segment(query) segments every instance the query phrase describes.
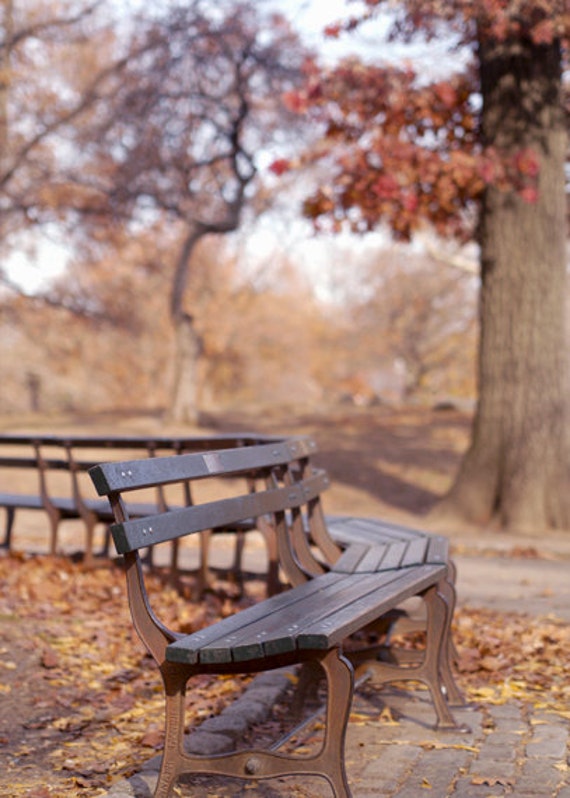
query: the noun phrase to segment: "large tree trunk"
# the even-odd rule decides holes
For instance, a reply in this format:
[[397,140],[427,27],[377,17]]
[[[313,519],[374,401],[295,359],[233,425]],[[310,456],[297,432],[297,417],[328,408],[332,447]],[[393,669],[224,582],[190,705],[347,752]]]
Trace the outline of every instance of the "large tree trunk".
[[564,175],[567,141],[561,98],[560,50],[558,44],[544,45],[516,42],[482,42],[480,54],[483,100],[483,131],[486,142],[511,155],[527,146],[539,155],[538,201],[528,203],[514,190],[488,189],[483,205],[480,232],[482,268],[479,398],[471,444],[450,493],[442,506],[482,525],[496,518],[504,528],[537,533],[550,527],[570,529],[570,460],[567,332],[565,326],[566,272],[566,212]]

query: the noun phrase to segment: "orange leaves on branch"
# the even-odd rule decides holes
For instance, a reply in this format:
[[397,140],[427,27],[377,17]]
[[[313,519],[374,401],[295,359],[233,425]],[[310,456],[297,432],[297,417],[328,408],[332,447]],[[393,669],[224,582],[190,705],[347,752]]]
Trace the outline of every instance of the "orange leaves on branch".
[[[321,141],[298,162],[326,161],[328,190],[317,190],[305,203],[305,212],[317,227],[347,227],[362,233],[383,222],[390,226],[396,238],[407,239],[426,222],[441,234],[466,240],[473,235],[477,217],[476,208],[488,187],[514,193],[525,202],[537,202],[540,158],[536,151],[524,145],[533,138],[521,135],[518,153],[511,142],[505,150],[488,147],[482,137],[481,84],[475,61],[461,73],[450,71],[450,79],[427,82],[410,68],[368,64],[353,58],[344,60],[334,68],[319,71],[311,62],[305,87],[285,99],[289,108],[309,117],[322,127]],[[570,37],[570,19],[561,0],[404,0],[395,6],[391,39],[411,40],[418,32],[432,39],[441,34],[443,24],[457,43],[473,46],[477,40],[494,39],[496,43],[521,39],[543,46]],[[387,0],[360,0],[361,15],[332,25],[326,31],[335,38],[388,6]],[[500,142],[493,136],[487,142]]]
[[451,109],[456,107],[458,102],[458,95],[453,85],[449,82],[440,82],[433,85],[433,91],[436,97],[438,98],[445,108]]
[[398,198],[400,195],[400,187],[395,177],[390,174],[381,174],[376,181],[372,184],[371,188],[374,194],[380,199],[385,199],[390,200]]
[[[406,240],[426,221],[441,234],[467,239],[472,235],[475,214],[466,212],[479,202],[487,186],[515,192],[526,202],[535,202],[538,197],[537,184],[540,167],[539,155],[530,146],[506,153],[481,144],[478,104],[473,100],[478,86],[472,72],[427,84],[419,80],[413,69],[371,65],[352,58],[341,62],[337,67],[317,73],[311,62],[305,88],[285,97],[289,109],[312,117],[322,130],[322,137],[317,146],[297,160],[299,165],[318,161],[326,162],[328,189],[319,189],[305,202],[304,211],[318,228],[349,226],[353,231],[366,232],[382,221],[390,226],[396,238]],[[270,170],[279,175],[292,168],[291,163],[281,160],[274,163]]]
[[[304,212],[320,228],[323,222],[337,228],[344,224],[359,232],[371,229],[382,219],[391,226],[397,238],[409,239],[416,228],[427,220],[443,232],[455,231],[461,224],[464,205],[479,196],[486,184],[479,174],[476,129],[471,103],[472,89],[470,77],[458,76],[428,85],[419,82],[413,69],[369,65],[350,57],[334,68],[317,74],[312,63],[305,88],[284,98],[288,108],[312,117],[324,132],[319,144],[299,161],[304,164],[319,160],[325,162],[331,186],[325,191],[319,189],[305,203]],[[270,169],[276,174],[282,174],[290,165],[278,160]]]

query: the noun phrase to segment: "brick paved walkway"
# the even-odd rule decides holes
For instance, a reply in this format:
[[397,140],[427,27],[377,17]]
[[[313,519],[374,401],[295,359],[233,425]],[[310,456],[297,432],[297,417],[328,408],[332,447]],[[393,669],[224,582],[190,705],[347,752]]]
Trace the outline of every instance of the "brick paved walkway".
[[[567,765],[570,752],[570,721],[557,714],[535,709],[516,701],[498,705],[490,704],[473,709],[454,710],[458,722],[470,727],[470,732],[433,731],[434,715],[428,692],[386,688],[379,692],[365,688],[358,690],[347,738],[346,755],[348,776],[354,798],[417,798],[422,795],[438,798],[490,798],[496,796],[513,796],[541,798],[570,798],[570,770]],[[248,718],[259,720],[283,685],[282,675],[266,675],[260,678],[236,705],[190,738],[191,749],[196,753],[229,750],[243,730],[243,722]],[[234,796],[253,798],[323,798],[332,794],[325,780],[315,779],[277,779],[256,784],[227,780],[199,779],[191,785],[182,785],[177,795],[187,798],[230,798]],[[159,757],[154,757],[143,772],[127,782],[120,782],[109,792],[109,798],[150,798],[156,779]]]

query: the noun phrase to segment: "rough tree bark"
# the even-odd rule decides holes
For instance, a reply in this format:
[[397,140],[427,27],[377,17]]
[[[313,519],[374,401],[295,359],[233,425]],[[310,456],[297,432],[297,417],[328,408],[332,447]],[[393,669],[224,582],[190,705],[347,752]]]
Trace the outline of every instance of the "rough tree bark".
[[538,532],[548,527],[570,529],[570,454],[567,332],[565,325],[566,269],[566,212],[564,170],[567,147],[566,122],[561,101],[561,63],[559,43],[541,45],[520,41],[484,42],[480,45],[484,138],[501,151],[514,154],[526,146],[539,156],[538,199],[528,203],[514,190],[487,189],[483,205],[480,230],[482,270],[481,314],[482,326],[479,361],[480,392],[471,444],[453,487],[440,508],[484,525],[494,518],[510,530]]

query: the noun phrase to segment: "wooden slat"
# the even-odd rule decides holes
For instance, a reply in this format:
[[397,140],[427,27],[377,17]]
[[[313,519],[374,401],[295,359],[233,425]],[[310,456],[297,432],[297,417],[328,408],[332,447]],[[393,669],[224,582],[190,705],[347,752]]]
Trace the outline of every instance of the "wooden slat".
[[[361,596],[367,589],[366,580],[375,581],[377,577],[368,575],[364,580],[353,575],[329,573],[312,579],[307,583],[287,592],[288,600],[286,606],[276,609],[271,606],[272,600],[267,603],[267,614],[256,622],[243,627],[239,632],[221,638],[214,643],[203,647],[200,653],[200,662],[220,661],[219,656],[231,656],[231,661],[242,662],[264,656],[276,656],[296,650],[298,636],[305,627],[318,622]],[[311,593],[307,593],[307,585],[311,585]]]
[[298,438],[276,443],[230,449],[222,449],[211,452],[186,454],[101,464],[89,472],[97,490],[100,495],[155,486],[159,484],[170,484],[187,479],[201,479],[218,475],[238,474],[253,470],[273,467],[282,464],[286,464],[299,457],[309,455],[313,450],[313,443],[310,439]]
[[407,567],[425,563],[426,554],[428,549],[428,537],[419,537],[410,541],[407,546],[401,562],[401,567]]
[[444,572],[444,566],[426,565],[418,568],[372,574],[335,574],[331,572],[310,580],[303,585],[248,608],[201,631],[177,640],[167,647],[167,660],[179,662],[209,664],[240,662],[281,655],[299,649],[315,649],[324,650],[340,643],[351,634],[379,617],[398,603],[438,582]]
[[366,554],[358,564],[354,571],[359,573],[376,572],[383,570],[381,567],[383,561],[386,554],[386,547],[381,545],[370,545]]
[[111,530],[118,553],[123,554],[149,545],[180,538],[185,535],[205,530],[226,526],[245,519],[249,519],[301,506],[328,486],[328,476],[323,472],[319,472],[295,485],[253,493],[170,511],[159,515],[112,525]]
[[44,505],[42,499],[38,495],[20,494],[0,494],[0,506],[25,509],[44,509]]
[[434,535],[429,538],[429,544],[426,556],[426,562],[433,563],[444,563],[448,562],[449,556],[449,542],[444,536]]
[[[425,565],[399,571],[387,571],[367,578],[377,580],[378,585],[375,589],[317,623],[302,630],[299,634],[297,640],[299,648],[324,650],[341,643],[344,639],[373,621],[398,604],[437,583],[445,573],[445,566]],[[361,584],[365,581],[359,574],[352,578]]]
[[374,518],[345,516],[325,516],[332,537],[336,540],[347,543],[355,541],[365,541],[371,543],[379,542],[404,541],[412,540],[418,537],[427,537],[428,533],[388,523],[380,519]]
[[[271,611],[275,613],[286,610],[292,605],[301,601],[310,602],[314,596],[328,584],[336,584],[341,576],[330,573],[311,580],[293,590],[286,591],[245,609],[230,617],[224,619],[200,631],[184,637],[170,644],[167,649],[167,660],[196,664],[199,660],[201,651],[210,645],[213,658],[216,648],[222,648],[218,644],[219,640],[230,635],[238,635],[243,628],[265,620]],[[224,662],[231,661],[230,648],[227,644],[224,648],[225,653],[220,652],[217,656]]]
[[370,547],[366,544],[358,542],[351,545],[345,550],[337,561],[333,565],[332,570],[336,572],[353,573],[356,568]]
[[274,436],[257,434],[249,431],[242,434],[223,433],[212,436],[194,436],[184,437],[162,436],[102,436],[35,434],[13,434],[9,433],[0,435],[0,445],[17,446],[31,445],[35,443],[39,445],[51,445],[58,446],[66,444],[79,448],[124,449],[147,449],[149,445],[154,445],[160,449],[173,449],[179,447],[185,448],[189,451],[206,451],[212,449],[253,445],[261,443],[269,443],[283,439]]

